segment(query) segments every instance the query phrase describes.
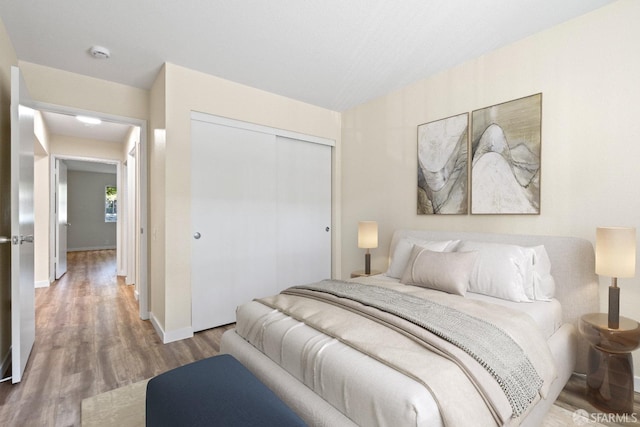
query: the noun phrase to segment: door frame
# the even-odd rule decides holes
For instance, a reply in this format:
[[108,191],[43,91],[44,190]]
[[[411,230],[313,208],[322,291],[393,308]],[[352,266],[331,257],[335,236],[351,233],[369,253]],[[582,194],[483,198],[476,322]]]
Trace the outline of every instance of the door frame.
[[[50,179],[51,183],[49,192],[51,200],[50,205],[54,207],[50,220],[54,226],[53,232],[51,234],[53,237],[53,244],[49,246],[54,248],[48,261],[51,269],[50,274],[54,280],[58,280],[65,274],[67,269],[65,259],[65,273],[59,274],[58,269],[60,262],[60,236],[61,230],[60,210],[61,204],[59,195],[60,185],[60,166],[62,163],[66,167],[61,157],[50,157],[50,170],[52,171]],[[68,224],[68,197],[65,197],[67,206],[64,207],[67,212],[67,226]],[[65,252],[67,252],[68,230],[65,239]],[[69,182],[65,171],[65,185]],[[65,196],[68,196],[68,192]]]
[[[57,206],[57,195],[58,180],[56,176],[56,165],[57,161],[72,160],[88,162],[108,164],[116,166],[116,184],[118,188],[122,188],[122,162],[111,159],[66,155],[50,154],[50,187],[49,191],[51,211],[50,218],[50,253],[49,262],[50,276],[56,281],[56,256],[58,249],[57,245],[58,243],[59,222]],[[122,221],[119,216],[116,225],[116,252],[118,253],[117,274],[121,276],[121,254],[126,251],[127,247],[123,244],[121,231],[126,219]]]
[[[147,201],[148,193],[148,174],[147,170],[148,160],[147,120],[109,114],[71,107],[41,102],[35,102],[33,108],[40,111],[46,111],[70,115],[87,115],[99,118],[105,121],[116,122],[137,126],[140,130],[138,157],[138,164],[140,181],[138,198],[140,207],[138,220],[140,237],[139,254],[139,265],[137,265],[137,276],[139,284],[135,284],[138,291],[139,313],[140,318],[144,320],[149,319],[149,304],[148,263],[149,243],[147,227],[148,217]],[[112,159],[85,158],[50,154],[50,186],[53,181],[53,165],[55,165],[55,158],[114,163]],[[50,254],[49,277],[53,277],[53,260],[54,231],[52,222],[55,216],[51,209],[50,222]],[[120,185],[122,162],[118,160],[118,185]],[[53,193],[50,187],[50,200],[53,200]],[[118,230],[118,239],[121,234]],[[49,205],[53,210],[53,204]],[[122,226],[118,221],[118,227]]]

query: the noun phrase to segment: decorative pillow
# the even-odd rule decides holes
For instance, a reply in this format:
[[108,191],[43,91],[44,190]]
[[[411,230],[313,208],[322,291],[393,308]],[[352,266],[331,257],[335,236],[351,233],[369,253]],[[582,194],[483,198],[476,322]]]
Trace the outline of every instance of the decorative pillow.
[[411,237],[405,237],[399,240],[392,252],[389,268],[386,273],[387,276],[399,279],[401,278],[409,260],[413,246],[417,245],[430,250],[440,252],[446,251],[449,252],[455,249],[455,246],[461,241],[457,240],[437,241],[431,241],[423,240]]
[[517,302],[529,302],[533,300],[526,295],[530,294],[533,298],[533,271],[534,249],[519,246],[494,243],[467,241],[462,241],[456,250],[463,251],[478,251],[478,256],[470,278],[469,291]]
[[468,288],[470,275],[476,260],[477,252],[440,252],[432,251],[418,245],[414,245],[407,265],[401,279],[401,283],[434,289],[453,294],[464,296]]
[[555,281],[550,273],[551,267],[551,263],[545,247],[541,245],[532,248],[535,254],[534,259],[533,279],[534,299],[541,301],[549,301],[555,296]]

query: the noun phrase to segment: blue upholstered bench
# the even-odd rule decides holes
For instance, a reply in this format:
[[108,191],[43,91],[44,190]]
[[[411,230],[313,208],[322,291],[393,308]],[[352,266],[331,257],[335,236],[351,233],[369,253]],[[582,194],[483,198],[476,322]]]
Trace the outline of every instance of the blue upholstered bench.
[[305,426],[304,422],[269,389],[239,362],[230,355],[219,355],[183,366],[159,375],[148,382],[146,398],[146,425],[150,427],[175,426],[279,426]]

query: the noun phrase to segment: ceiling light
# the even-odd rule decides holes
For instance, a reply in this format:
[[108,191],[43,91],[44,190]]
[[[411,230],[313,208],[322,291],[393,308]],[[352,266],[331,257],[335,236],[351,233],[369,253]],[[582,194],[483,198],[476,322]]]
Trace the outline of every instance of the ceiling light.
[[89,52],[94,58],[99,59],[107,59],[110,57],[110,53],[109,49],[106,48],[101,46],[92,46],[89,50]]
[[95,117],[83,116],[79,115],[75,118],[79,121],[85,124],[92,125],[97,125],[101,123],[101,119]]

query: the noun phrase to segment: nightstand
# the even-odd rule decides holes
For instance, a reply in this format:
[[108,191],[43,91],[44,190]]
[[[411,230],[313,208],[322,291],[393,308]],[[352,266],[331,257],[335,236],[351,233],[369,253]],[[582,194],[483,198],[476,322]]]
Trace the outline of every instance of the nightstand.
[[620,317],[619,329],[609,329],[608,324],[608,315],[603,313],[584,314],[580,319],[579,326],[580,333],[590,344],[588,357],[587,380],[587,392],[589,401],[599,409],[614,413],[633,413],[634,385],[632,352],[640,346],[640,324],[632,319]]
[[383,273],[381,271],[373,270],[371,270],[370,274],[367,274],[363,271],[365,270],[358,270],[351,273],[351,278],[363,277],[375,275]]

